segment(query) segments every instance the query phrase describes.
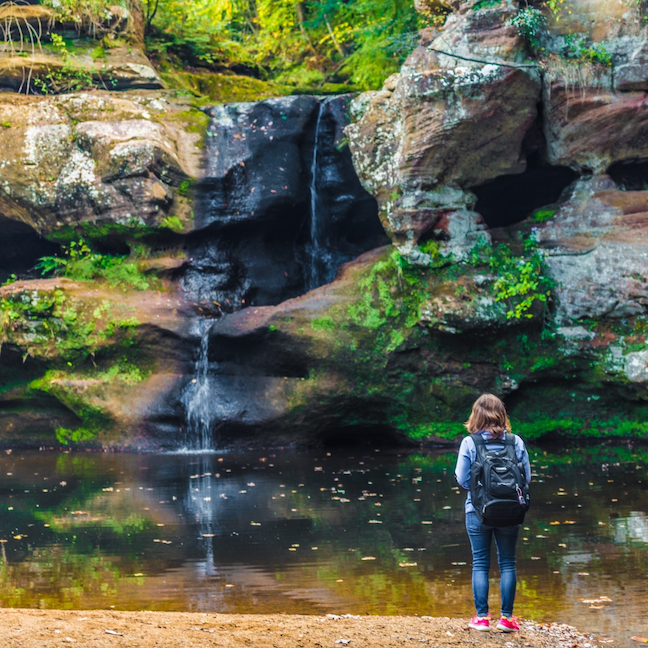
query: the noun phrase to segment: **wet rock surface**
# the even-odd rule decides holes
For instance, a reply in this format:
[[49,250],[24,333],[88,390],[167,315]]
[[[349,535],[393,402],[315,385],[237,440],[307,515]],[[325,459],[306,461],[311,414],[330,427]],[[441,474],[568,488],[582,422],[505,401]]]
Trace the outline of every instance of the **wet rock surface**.
[[195,233],[189,240],[190,263],[183,280],[186,291],[197,301],[217,302],[218,308],[227,312],[248,305],[274,304],[303,293],[306,289],[332,280],[339,265],[365,251],[385,243],[387,239],[377,219],[375,201],[359,184],[342,133],[347,121],[348,96],[324,100],[308,96],[266,100],[256,103],[227,104],[210,109],[211,123],[208,129],[205,176],[197,190]]

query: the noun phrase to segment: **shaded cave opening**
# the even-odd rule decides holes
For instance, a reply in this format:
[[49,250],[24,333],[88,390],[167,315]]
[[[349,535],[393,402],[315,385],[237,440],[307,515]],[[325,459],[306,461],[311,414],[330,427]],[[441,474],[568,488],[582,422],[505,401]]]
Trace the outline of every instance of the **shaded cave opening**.
[[626,191],[644,191],[648,190],[648,160],[633,160],[615,163],[608,168],[607,173],[619,188]]
[[10,219],[0,215],[0,230],[3,234],[0,238],[0,283],[3,283],[14,274],[19,278],[40,278],[40,273],[33,268],[42,257],[60,254],[61,246],[40,236],[32,227],[24,223]]
[[[402,434],[398,434],[396,430],[387,426],[375,426],[354,425],[337,428],[328,428],[320,433],[317,440],[310,445],[325,448],[367,450],[372,452],[379,449],[404,448],[404,442]],[[412,441],[411,446],[418,445]]]
[[544,165],[537,154],[529,159],[526,171],[521,174],[503,175],[485,184],[470,189],[477,197],[475,211],[481,214],[489,228],[507,227],[523,221],[539,208],[558,202],[563,191],[577,179],[578,174],[569,167]]

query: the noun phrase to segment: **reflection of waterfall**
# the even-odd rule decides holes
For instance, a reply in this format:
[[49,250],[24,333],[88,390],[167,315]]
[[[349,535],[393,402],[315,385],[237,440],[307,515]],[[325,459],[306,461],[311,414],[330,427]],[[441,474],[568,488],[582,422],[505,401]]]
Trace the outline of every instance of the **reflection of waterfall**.
[[209,361],[209,334],[214,321],[209,319],[200,321],[202,333],[199,355],[196,362],[194,377],[187,387],[183,395],[182,400],[185,410],[187,425],[187,437],[186,450],[213,450],[213,438],[211,429],[213,420],[212,396],[210,392]]
[[333,257],[330,252],[324,245],[324,224],[326,215],[321,213],[318,194],[319,166],[319,155],[320,133],[323,115],[325,111],[326,100],[319,103],[315,130],[313,152],[311,166],[310,199],[310,243],[308,247],[309,264],[307,280],[307,286],[309,290],[320,286],[330,280],[328,276]]
[[186,502],[187,509],[195,516],[194,520],[198,525],[200,537],[205,551],[205,560],[198,563],[200,575],[204,577],[214,577],[217,573],[214,557],[213,537],[215,533],[216,523],[216,517],[217,495],[215,491],[216,478],[213,474],[213,464],[211,460],[201,460],[198,464],[197,473],[190,476],[188,492]]

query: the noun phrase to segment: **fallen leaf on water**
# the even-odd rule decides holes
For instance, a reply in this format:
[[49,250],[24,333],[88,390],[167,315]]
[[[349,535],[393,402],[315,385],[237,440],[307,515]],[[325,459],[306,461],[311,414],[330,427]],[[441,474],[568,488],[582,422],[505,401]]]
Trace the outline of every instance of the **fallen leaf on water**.
[[361,561],[367,561],[376,560],[376,558],[374,557],[369,556],[367,557],[362,557]]
[[412,567],[417,566],[417,562],[407,563],[402,562],[398,564],[401,567]]
[[111,635],[119,636],[123,636],[123,634],[112,630],[106,629],[105,629],[104,633]]
[[602,596],[594,599],[581,599],[582,602],[586,604],[595,604],[607,602],[612,602],[612,599],[606,596]]
[[630,638],[632,639],[631,640],[643,643],[648,643],[648,638],[634,636]]

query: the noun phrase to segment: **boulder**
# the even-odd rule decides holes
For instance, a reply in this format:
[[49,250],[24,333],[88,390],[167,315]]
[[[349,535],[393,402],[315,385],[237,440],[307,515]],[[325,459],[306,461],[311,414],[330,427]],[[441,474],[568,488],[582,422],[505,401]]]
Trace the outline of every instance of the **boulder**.
[[3,218],[26,224],[46,237],[57,238],[59,233],[85,225],[106,226],[161,227],[167,218],[174,216],[186,224],[190,218],[190,206],[175,194],[175,189],[197,172],[199,134],[183,132],[173,120],[174,109],[156,97],[119,98],[104,91],[52,97],[17,96],[7,94],[0,96],[0,212]]
[[355,166],[364,187],[378,199],[382,222],[395,243],[404,251],[429,234],[442,216],[474,205],[474,196],[467,192],[469,188],[504,174],[520,173],[526,169],[522,143],[537,114],[536,106],[540,95],[540,80],[535,68],[516,65],[525,58],[526,46],[516,30],[505,23],[515,10],[511,2],[494,10],[466,11],[450,15],[442,33],[426,47],[419,47],[405,63],[399,76],[389,78],[381,91],[361,95],[355,102],[356,121],[346,128]]
[[572,189],[569,199],[562,204],[552,219],[537,228],[537,239],[547,252],[547,265],[556,282],[555,292],[558,304],[556,317],[559,324],[566,325],[570,322],[581,320],[627,319],[645,313],[648,302],[648,261],[645,251],[648,240],[648,191],[620,191],[607,175],[578,181]]

